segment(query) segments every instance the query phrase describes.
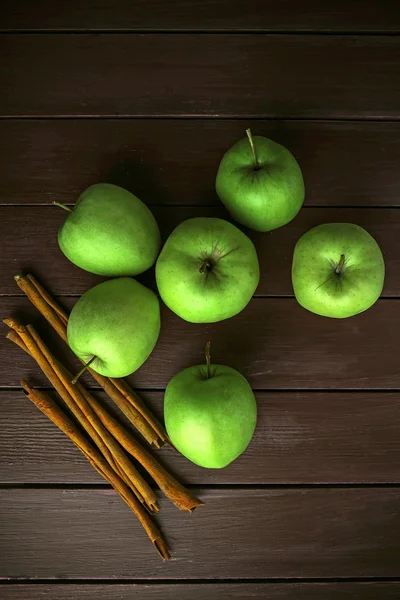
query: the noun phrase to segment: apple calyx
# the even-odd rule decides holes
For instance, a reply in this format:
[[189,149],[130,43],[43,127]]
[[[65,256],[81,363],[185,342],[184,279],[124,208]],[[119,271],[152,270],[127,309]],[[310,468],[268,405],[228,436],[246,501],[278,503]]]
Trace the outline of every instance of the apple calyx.
[[338,275],[342,275],[344,271],[345,260],[345,256],[343,253],[340,257],[339,263],[337,265],[335,269],[335,273]]
[[71,381],[72,384],[75,385],[80,377],[89,367],[96,357],[95,354],[80,370],[76,375]]
[[213,258],[209,257],[205,257],[203,260],[202,264],[199,269],[200,274],[207,274],[212,270],[216,263],[216,262]]
[[72,212],[72,209],[62,203],[55,201],[53,201],[53,205],[57,206],[69,212]]
[[260,164],[259,163],[255,147],[252,135],[250,128],[246,130],[247,137],[248,137],[252,152],[254,161],[254,170],[260,170],[261,168]]
[[207,368],[207,379],[210,379],[211,377],[211,358],[210,353],[211,341],[209,341],[206,343],[205,352]]

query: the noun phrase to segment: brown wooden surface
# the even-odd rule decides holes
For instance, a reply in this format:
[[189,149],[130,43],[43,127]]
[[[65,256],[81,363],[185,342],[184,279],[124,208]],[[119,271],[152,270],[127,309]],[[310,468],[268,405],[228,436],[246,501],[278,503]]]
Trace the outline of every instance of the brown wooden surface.
[[153,116],[207,116],[342,117],[386,118],[399,116],[400,94],[400,39],[395,36],[362,36],[218,34],[95,34],[46,34],[28,35],[11,34],[1,36],[0,80],[2,84],[0,103],[0,116],[77,116]]
[[379,599],[392,600],[398,600],[400,592],[400,584],[395,582],[386,583],[365,582],[361,583],[276,583],[235,583],[199,584],[195,583],[167,584],[157,583],[145,584],[114,584],[110,590],[110,585],[83,585],[71,584],[60,586],[52,584],[45,584],[10,585],[4,586],[2,600],[40,600],[52,598],[57,594],[57,600],[109,600],[112,593],[119,600],[129,600],[133,599],[144,600],[177,600],[202,600],[206,598],[222,600],[241,600],[245,599],[262,600],[321,600],[375,600]]
[[8,516],[2,527],[0,576],[39,578],[57,577],[114,579],[121,578],[188,579],[211,578],[304,577],[394,577],[398,575],[400,544],[399,489],[244,489],[233,488],[226,490],[197,490],[207,505],[191,514],[183,514],[165,500],[160,501],[162,522],[168,525],[165,532],[175,557],[165,564],[161,561],[127,507],[112,490],[22,489],[7,489],[0,492],[2,508]]
[[[241,371],[255,389],[281,389],[286,390],[309,389],[381,389],[400,390],[400,373],[398,359],[398,332],[400,328],[400,303],[396,300],[380,300],[368,311],[349,319],[331,319],[320,317],[301,308],[294,299],[272,299],[254,298],[242,313],[233,318],[214,324],[200,326],[183,321],[163,306],[161,312],[162,325],[159,340],[151,356],[130,379],[134,386],[143,389],[163,389],[174,374],[191,365],[204,363],[204,345],[211,338],[213,346],[213,362],[228,365]],[[0,349],[0,386],[18,386],[22,374],[34,374],[37,383],[45,384],[46,380],[34,365],[33,360],[10,342],[3,340]],[[57,339],[25,298],[3,297],[0,301],[0,315],[19,316],[28,322],[34,322],[44,332],[54,348],[59,348],[58,356],[66,358],[73,369],[77,369],[78,363],[62,342]],[[65,306],[71,306],[76,299],[65,298]],[[4,335],[6,327],[1,323],[0,330]]]
[[[294,247],[299,238],[312,227],[325,222],[345,222],[356,223],[370,232],[380,245],[385,258],[386,274],[383,297],[395,298],[400,296],[400,279],[398,275],[400,268],[400,212],[396,209],[368,209],[314,208],[308,207],[303,209],[293,221],[285,227],[265,234],[249,230],[245,230],[254,242],[259,256],[261,276],[255,295],[260,297],[277,296],[293,296],[291,277],[291,266]],[[2,294],[23,295],[13,279],[18,272],[33,269],[37,277],[49,287],[53,294],[80,294],[101,281],[99,277],[83,271],[68,261],[60,251],[57,241],[57,232],[68,214],[60,208],[50,205],[45,207],[39,206],[34,210],[30,207],[0,207],[0,237],[3,241],[3,251],[0,257],[0,270],[3,275]],[[229,218],[228,212],[222,207],[201,207],[178,207],[172,210],[168,207],[153,207],[153,212],[159,224],[164,241],[181,220],[196,217],[208,217]],[[157,291],[153,268],[137,278],[143,283]],[[24,228],[30,233],[19,235],[18,249],[14,247],[15,235]]]
[[[165,447],[153,453],[183,481],[189,484],[303,484],[400,483],[400,394],[357,392],[346,393],[288,392],[260,392],[256,394],[258,407],[258,423],[255,435],[246,452],[224,470],[204,469],[189,463],[186,459],[169,447]],[[104,483],[73,444],[40,413],[19,390],[0,391],[0,455],[2,459],[0,466],[0,484],[77,484]],[[142,395],[155,414],[162,418],[163,392],[147,392]],[[106,403],[106,394],[99,393],[98,397]],[[112,402],[106,404],[112,409]]]
[[[0,200],[2,204],[48,204],[54,200],[72,205],[86,187],[99,181],[109,181],[129,189],[150,205],[220,205],[214,186],[219,163],[225,151],[244,136],[248,120],[180,120],[176,119],[134,120],[107,119],[103,120],[42,120],[28,119],[24,120],[0,120],[0,182]],[[251,124],[253,133],[269,137],[289,148],[302,166],[306,187],[305,206],[400,206],[400,180],[398,174],[400,159],[400,123],[369,121],[318,121],[258,120]]]
[[[240,369],[256,391],[260,417],[256,433],[246,453],[225,470],[201,470],[167,447],[156,455],[207,502],[192,515],[182,514],[163,499],[158,520],[172,548],[172,561],[162,565],[131,512],[101,480],[66,438],[21,394],[20,378],[49,387],[32,360],[0,335],[0,597],[8,600],[134,598],[321,600],[391,600],[399,596],[400,570],[399,389],[398,332],[400,328],[399,180],[400,44],[400,10],[395,2],[305,0],[300,7],[294,0],[243,2],[179,0],[172,5],[162,0],[79,1],[19,0],[1,8],[0,30],[0,315],[17,315],[36,324],[51,346],[74,370],[79,365],[17,289],[12,277],[19,271],[33,271],[69,309],[82,292],[101,280],[70,265],[57,248],[56,232],[66,215],[49,204],[55,199],[72,205],[83,188],[98,181],[110,181],[128,188],[152,206],[164,237],[182,220],[193,216],[227,216],[214,191],[215,174],[223,153],[251,126],[254,133],[265,135],[287,146],[299,161],[307,184],[305,207],[289,226],[268,234],[251,234],[260,255],[262,278],[256,296],[239,316],[215,325],[190,325],[162,307],[162,334],[152,357],[130,379],[161,418],[164,386],[179,369],[203,362],[204,343],[211,338],[213,361]],[[383,249],[387,270],[383,298],[365,314],[342,321],[321,318],[302,309],[291,296],[290,265],[294,243],[310,226],[329,221],[352,221],[369,229]],[[154,287],[154,276],[151,271],[140,279]]]
[[360,3],[356,0],[342,0],[322,2],[318,0],[304,0],[299,11],[296,0],[284,0],[277,2],[270,0],[255,0],[250,4],[244,0],[236,0],[235,4],[227,0],[177,0],[172,7],[162,0],[128,0],[108,1],[88,0],[83,4],[78,0],[54,3],[50,0],[37,0],[34,4],[28,0],[19,0],[4,7],[2,13],[1,30],[32,30],[55,29],[91,30],[180,29],[262,30],[269,31],[283,30],[304,31],[372,31],[394,32],[400,30],[400,16],[397,4],[385,0],[379,3],[374,0],[365,0],[360,9]]

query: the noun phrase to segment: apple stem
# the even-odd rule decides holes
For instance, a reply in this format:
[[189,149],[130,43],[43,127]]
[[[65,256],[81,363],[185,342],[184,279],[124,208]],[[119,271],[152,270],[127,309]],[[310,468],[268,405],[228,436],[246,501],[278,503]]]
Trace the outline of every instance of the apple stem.
[[67,206],[59,202],[55,201],[53,201],[53,205],[55,205],[69,212],[72,212],[72,209],[71,209]]
[[254,160],[255,170],[259,170],[260,168],[253,139],[252,134],[250,128],[246,130],[247,137],[248,137],[252,152]]
[[215,262],[213,259],[209,258],[205,258],[200,268],[199,267],[199,272],[202,274],[208,273],[213,267],[215,263]]
[[211,358],[210,353],[211,341],[208,341],[206,345],[205,352],[207,367],[207,379],[210,379],[211,377]]
[[345,256],[343,253],[340,257],[339,263],[338,264],[335,270],[336,274],[340,275],[344,266],[345,260]]
[[76,384],[81,375],[85,372],[85,370],[89,367],[96,357],[95,354],[82,368],[77,374],[71,381],[72,384]]

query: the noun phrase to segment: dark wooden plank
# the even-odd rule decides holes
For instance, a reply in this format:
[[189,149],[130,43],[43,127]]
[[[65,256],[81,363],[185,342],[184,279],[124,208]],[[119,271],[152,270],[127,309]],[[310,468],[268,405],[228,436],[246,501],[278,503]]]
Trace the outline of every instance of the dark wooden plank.
[[178,599],[183,600],[242,600],[248,598],[255,600],[316,600],[375,600],[380,597],[389,600],[398,600],[400,592],[400,584],[396,582],[327,583],[272,583],[220,583],[160,584],[156,583],[146,584],[82,584],[70,584],[61,586],[56,584],[18,584],[3,586],[2,593],[3,600],[40,600],[57,597],[58,600],[109,600],[111,596],[123,600],[137,599],[142,600],[174,600]]
[[[57,232],[66,217],[65,211],[50,205],[45,207],[20,206],[16,207],[8,206],[0,207],[0,236],[3,246],[0,256],[1,294],[22,294],[12,278],[19,272],[32,270],[41,281],[47,285],[53,294],[79,294],[103,280],[75,266],[66,259],[58,247]],[[354,222],[366,228],[376,239],[383,251],[386,263],[386,275],[383,297],[400,297],[400,282],[398,275],[400,268],[400,247],[398,242],[400,234],[400,211],[396,209],[367,209],[313,208],[309,207],[303,209],[291,223],[284,227],[269,233],[260,233],[244,230],[254,241],[259,257],[261,277],[255,296],[293,296],[291,269],[293,250],[298,239],[312,227],[325,222]],[[173,209],[165,207],[152,207],[153,212],[160,226],[163,238],[166,239],[173,229],[183,220],[197,216],[230,218],[223,206],[219,207],[181,207]],[[153,268],[139,277],[140,281],[156,290]]]
[[[254,298],[243,312],[231,319],[210,325],[190,324],[178,318],[164,306],[162,310],[162,326],[158,344],[148,360],[130,379],[136,388],[163,389],[174,374],[185,367],[204,363],[204,347],[207,340],[213,340],[213,362],[229,365],[241,371],[248,379],[254,389],[389,389],[396,390],[400,388],[400,373],[398,363],[398,332],[400,328],[400,303],[396,300],[381,300],[368,311],[348,319],[339,320],[320,317],[306,311],[293,299],[272,299]],[[18,386],[22,376],[34,375],[36,381],[45,384],[45,380],[39,373],[32,360],[4,338],[6,327],[1,323],[0,356],[0,386]],[[25,321],[37,323],[53,347],[60,348],[59,357],[70,356],[67,364],[71,364],[71,355],[66,348],[38,317],[37,312],[24,297],[0,299],[0,312],[1,316],[20,315]],[[71,306],[75,300],[69,297],[64,304]],[[73,360],[71,368],[77,369],[79,363]]]
[[[53,200],[73,204],[80,193],[89,185],[103,180],[122,185],[150,204],[193,205],[220,205],[214,186],[217,169],[224,152],[243,136],[249,122],[241,120],[110,120],[0,120],[0,179],[1,183],[0,204],[45,204]],[[400,183],[398,175],[400,160],[400,122],[278,121],[256,121],[251,125],[254,133],[267,136],[286,146],[293,152],[302,168],[306,184],[306,205],[349,206],[398,206],[400,201]]]
[[[258,422],[255,436],[245,453],[224,470],[201,469],[170,448],[163,448],[155,454],[180,480],[190,484],[268,484],[287,483],[291,484],[340,483],[400,483],[399,465],[400,461],[400,395],[393,393],[258,393],[257,394]],[[104,482],[71,442],[18,391],[1,391],[0,396],[0,483],[81,484]],[[161,419],[163,414],[163,392],[149,392],[142,395],[152,409]],[[105,393],[98,396],[105,402]]]
[[173,559],[166,564],[161,561],[130,511],[112,490],[6,489],[0,492],[3,514],[7,516],[2,525],[0,576],[32,578],[100,578],[104,579],[137,578],[167,579],[301,577],[398,577],[398,558],[400,550],[400,489],[389,488],[347,489],[318,489],[242,490],[235,488],[230,490],[196,490],[207,504],[192,515],[182,513],[162,499],[159,519],[172,550]]
[[394,36],[255,35],[183,34],[96,34],[69,35],[65,34],[23,35],[11,34],[1,37],[0,79],[2,83],[0,116],[71,115],[94,116],[153,115],[226,116],[333,117],[398,117],[400,101],[400,40]]
[[1,30],[8,30],[118,30],[153,29],[164,30],[233,30],[275,31],[280,30],[305,31],[373,31],[392,32],[400,30],[400,16],[396,3],[385,2],[377,3],[373,0],[363,2],[362,11],[357,0],[352,0],[323,3],[317,0],[304,0],[300,11],[295,0],[284,0],[278,3],[268,0],[254,0],[250,6],[245,0],[238,0],[233,4],[227,0],[176,0],[173,12],[169,4],[162,0],[150,0],[138,1],[120,0],[116,3],[110,0],[101,2],[89,0],[83,4],[77,0],[55,4],[47,0],[39,0],[33,4],[28,0],[20,0],[16,3],[9,2],[2,12]]

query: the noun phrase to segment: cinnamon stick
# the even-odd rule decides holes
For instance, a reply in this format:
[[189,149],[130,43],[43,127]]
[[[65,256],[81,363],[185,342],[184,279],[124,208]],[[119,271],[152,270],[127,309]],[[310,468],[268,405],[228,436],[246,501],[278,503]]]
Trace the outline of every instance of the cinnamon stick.
[[[105,446],[103,448],[98,442],[98,446],[102,451],[104,456],[106,456],[109,463],[120,476],[129,487],[129,480],[128,480],[115,462],[112,457],[108,450]],[[11,329],[5,337],[11,341],[12,341],[28,354],[32,356],[29,351],[25,344],[20,337],[17,332]]]
[[66,325],[62,320],[54,309],[49,305],[35,286],[30,281],[27,276],[21,275],[14,276],[14,278],[20,288],[32,303],[53,327],[64,341],[67,343],[67,334]]
[[119,445],[110,434],[88,404],[81,393],[57,367],[57,362],[51,354],[32,326],[24,327],[14,319],[5,319],[4,322],[17,333],[50,382],[63,399],[71,411],[100,449],[111,466],[118,472],[125,483],[129,485],[140,501],[144,503],[150,512],[158,512],[157,498],[155,493],[131,463]]
[[133,404],[129,402],[115,386],[110,379],[96,372],[89,368],[88,370],[90,373],[125,416],[129,420],[148,442],[159,449],[168,437],[166,433],[164,440],[159,436],[152,425],[145,420],[137,409]]
[[6,336],[6,338],[18,345],[18,346],[28,354],[30,354],[30,353],[26,346],[20,337],[17,332],[11,329]]
[[[93,411],[99,418],[103,424],[107,429],[121,445],[127,451],[142,465],[157,484],[161,490],[179,509],[191,512],[197,507],[205,504],[192,494],[183,486],[130,434],[102,405],[89,391],[85,389],[81,383],[77,382],[73,387],[81,393]],[[53,367],[59,377],[66,381],[71,381],[71,373],[57,360],[52,357],[53,363]],[[15,331],[11,330],[7,336],[18,344],[28,353],[30,353]]]
[[51,365],[47,364],[45,368],[45,357],[40,357],[38,347],[33,352],[34,340],[30,340],[29,349],[21,337],[22,331],[28,338],[29,334],[25,327],[19,324],[14,320],[5,318],[4,322],[10,327],[15,327],[14,333],[20,337],[20,347],[25,346],[27,351],[33,358],[37,359],[39,366],[41,365],[50,382],[54,385],[71,411],[95,443],[110,465],[127,485],[134,491],[140,501],[143,502],[143,497],[138,488],[129,479],[120,466],[115,460],[109,449],[102,438],[87,418],[87,417],[81,409],[78,403],[74,404],[74,399],[68,393],[61,381],[56,382],[57,378],[55,372],[51,373]]
[[202,506],[205,504],[192,494],[169,473],[136,439],[115,420],[113,416],[106,412],[100,403],[83,387],[82,393],[86,396],[88,402],[104,424],[118,441],[146,470],[167,498],[181,510],[194,511],[196,507]]
[[161,440],[171,443],[164,428],[161,424],[151,412],[135,391],[131,389],[128,383],[123,378],[109,378],[111,382],[115,387],[126,399],[132,407],[136,408],[147,422],[151,425],[158,435]]
[[[165,442],[169,441],[166,431],[129,386],[126,382],[122,383],[125,394],[121,392],[115,384],[115,380],[103,376],[89,368],[90,373],[109,396],[149,443],[159,447]],[[50,295],[32,275],[15,275],[17,284],[44,317],[57,332],[67,344],[67,313],[52,299]]]
[[63,321],[66,326],[68,322],[68,313],[59,305],[55,301],[50,294],[38,281],[32,274],[27,274],[27,278],[36,289],[37,291],[49,306],[53,308],[58,315],[61,321]]
[[88,442],[75,425],[55,402],[45,392],[33,389],[24,379],[20,383],[26,395],[48,418],[71,439],[100,475],[107,480],[126,503],[139,520],[162,559],[168,560],[170,556],[166,543],[161,533],[158,528],[152,521],[129,489],[119,477],[113,471],[98,451]]
[[44,355],[59,378],[83,413],[97,433],[102,439],[110,452],[112,457],[116,461],[123,473],[127,475],[128,481],[133,484],[133,489],[140,500],[146,505],[150,512],[158,512],[157,497],[155,493],[132,464],[119,445],[110,434],[108,430],[94,412],[82,393],[82,385],[78,390],[72,382],[70,374],[59,367],[59,363],[49,351],[32,326],[28,325],[26,330],[31,334],[39,349]]
[[[127,485],[134,488],[126,475],[115,461],[111,453],[101,437],[92,426],[78,405],[73,405],[73,398],[69,396],[66,390],[64,390],[65,395],[63,397],[62,384],[60,380],[58,391],[77,419],[88,433],[100,450],[113,469],[117,472]],[[16,343],[34,358],[39,356],[39,350],[36,348],[34,354],[30,351],[21,337],[21,332],[26,329],[16,321],[12,319],[5,319],[4,323],[13,328],[6,337]],[[52,377],[55,377],[55,374],[50,374],[51,368],[49,364],[45,367],[49,370],[46,372],[50,382],[54,384]],[[138,490],[134,490],[140,500],[142,501],[142,496]],[[24,333],[28,336],[28,330]],[[33,340],[30,341],[33,345]],[[41,357],[43,361],[45,358]]]

